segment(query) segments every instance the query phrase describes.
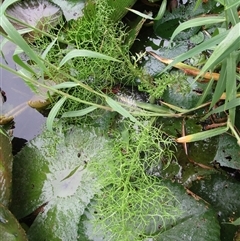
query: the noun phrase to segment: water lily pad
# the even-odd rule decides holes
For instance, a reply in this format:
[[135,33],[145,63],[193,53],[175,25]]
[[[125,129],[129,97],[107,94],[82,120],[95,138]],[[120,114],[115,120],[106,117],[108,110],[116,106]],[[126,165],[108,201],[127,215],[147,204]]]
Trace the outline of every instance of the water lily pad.
[[175,184],[176,185],[169,184],[168,186],[175,195],[178,200],[180,200],[181,204],[182,215],[178,218],[176,220],[174,224],[170,224],[156,240],[162,241],[173,240],[179,241],[186,240],[209,241],[220,241],[220,227],[218,221],[214,212],[210,206],[201,200],[197,200],[187,194],[185,190],[182,186]]
[[63,0],[52,0],[52,2],[53,2],[59,6],[61,8],[64,15],[67,21],[74,20],[78,19],[78,18],[83,16],[83,10],[85,6],[86,0],[71,1]]
[[1,131],[0,134],[0,182],[0,203],[5,204],[3,205],[8,206],[10,201],[11,196],[12,176],[12,163],[13,159],[12,154],[12,149],[11,142],[8,136],[4,135]]
[[[51,1],[43,0],[38,1],[36,0],[29,0],[27,1],[23,1],[17,2],[10,6],[6,11],[7,15],[29,25],[47,32],[52,28],[58,24],[62,16],[62,12],[60,8],[56,5],[50,2]],[[12,24],[14,25],[17,30],[27,28],[24,25],[13,20],[11,20]],[[36,33],[30,33],[25,36],[29,39],[30,37],[31,39],[35,36],[39,34],[35,32]]]
[[233,179],[233,178],[218,174],[214,174],[200,181],[195,182],[191,189],[193,191],[209,203],[210,203],[215,211],[215,216],[217,216],[221,224],[221,240],[232,240],[235,232],[237,228],[232,225],[225,224],[225,222],[233,221],[240,216],[240,207],[239,196],[240,186],[239,181]]
[[221,135],[219,139],[218,149],[216,154],[214,158],[214,162],[215,161],[221,165],[221,166],[228,167],[235,169],[240,169],[240,147],[237,143],[237,140],[233,137],[229,135],[225,134],[226,135]]
[[13,215],[6,207],[1,204],[0,205],[0,226],[1,240],[12,241],[27,241],[27,239],[26,235],[24,231],[16,219]]
[[15,158],[13,172],[14,176],[13,183],[13,193],[12,210],[17,218],[22,218],[30,214],[34,211],[38,214],[28,232],[30,239],[38,241],[46,239],[47,236],[49,240],[77,240],[78,235],[77,230],[79,220],[85,208],[93,197],[95,193],[99,191],[100,187],[96,183],[96,177],[87,169],[87,163],[93,160],[110,157],[107,146],[108,141],[101,133],[98,129],[81,129],[73,128],[65,135],[59,131],[56,133],[46,131],[28,144]]

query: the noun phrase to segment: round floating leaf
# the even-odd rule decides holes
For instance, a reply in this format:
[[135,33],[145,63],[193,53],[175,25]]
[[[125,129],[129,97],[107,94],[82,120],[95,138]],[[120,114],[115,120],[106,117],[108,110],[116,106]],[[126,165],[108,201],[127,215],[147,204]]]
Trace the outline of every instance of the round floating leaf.
[[236,169],[240,169],[240,147],[237,143],[237,140],[233,137],[229,135],[225,134],[226,135],[221,135],[219,139],[218,149],[216,154],[214,158],[214,160],[222,166],[231,168]]
[[83,8],[84,10],[86,0],[71,1],[63,0],[52,0],[52,2],[53,2],[59,6],[62,10],[65,17],[67,21],[69,21],[73,19],[75,20],[83,16]]
[[15,158],[13,170],[14,177],[13,182],[13,193],[12,212],[19,218],[25,217],[35,211],[37,216],[29,230],[28,234],[31,240],[41,241],[46,239],[51,240],[77,240],[77,236],[78,222],[86,207],[95,194],[99,191],[100,187],[96,182],[96,176],[88,170],[88,163],[94,160],[99,160],[103,158],[110,158],[108,150],[108,141],[98,129],[85,128],[81,129],[73,128],[64,135],[59,129],[55,132],[50,132],[46,130],[39,136],[28,144]]
[[0,203],[5,204],[3,205],[8,206],[11,197],[12,171],[12,163],[13,159],[12,154],[12,150],[11,143],[9,137],[8,137],[1,132],[0,133],[0,181]]
[[201,180],[194,183],[191,189],[193,191],[209,203],[210,203],[215,211],[215,216],[218,216],[221,226],[221,240],[232,240],[235,232],[237,228],[232,225],[229,225],[224,222],[237,219],[240,215],[240,204],[239,200],[240,190],[240,185],[239,181],[235,180],[235,179],[218,174],[214,174]]
[[201,200],[197,200],[187,194],[185,189],[181,185],[169,183],[168,185],[169,189],[173,192],[175,196],[181,203],[182,215],[176,219],[175,223],[169,224],[167,228],[161,232],[156,240],[167,241],[172,240],[179,241],[186,240],[209,241],[220,241],[220,229],[218,221],[214,212],[209,205]]
[[24,231],[16,219],[13,215],[6,207],[1,204],[0,205],[0,232],[1,240],[8,241],[27,241],[27,239],[26,235]]
[[[23,1],[15,3],[9,7],[6,11],[7,15],[29,25],[35,27],[33,28],[38,28],[47,32],[52,28],[57,25],[62,17],[62,13],[60,8],[56,5],[50,2],[51,1],[43,0],[38,1],[36,0],[31,0],[27,1]],[[11,20],[11,21],[15,28],[19,30],[20,29],[27,28],[24,25],[13,20]],[[33,37],[35,33],[34,34],[30,34],[27,36]]]

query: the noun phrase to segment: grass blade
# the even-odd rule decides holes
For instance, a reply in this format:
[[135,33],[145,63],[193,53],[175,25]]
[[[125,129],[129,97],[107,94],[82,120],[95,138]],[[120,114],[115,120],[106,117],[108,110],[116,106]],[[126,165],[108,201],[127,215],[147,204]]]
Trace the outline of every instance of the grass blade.
[[70,88],[78,86],[81,86],[77,83],[73,82],[64,82],[53,86],[51,87],[55,89]]
[[127,8],[128,10],[141,17],[146,19],[153,20],[154,20],[154,18],[148,15],[136,10]]
[[53,107],[50,112],[47,119],[46,124],[48,130],[52,131],[53,130],[52,126],[53,128],[53,123],[56,116],[62,106],[66,100],[67,99],[64,95]]
[[191,57],[194,56],[200,53],[205,50],[210,49],[214,47],[218,44],[224,40],[227,35],[229,31],[224,31],[224,32],[217,35],[209,39],[208,39],[199,45],[196,46],[185,53],[182,54],[178,56],[174,59],[172,63],[171,63],[163,70],[165,71],[172,67],[172,66],[189,58],[193,58]]
[[80,50],[74,49],[76,50],[71,50],[61,61],[59,64],[59,67],[63,66],[64,64],[73,58],[78,57],[87,57],[103,59],[111,61],[121,62],[121,61],[107,55],[92,51],[88,50],[83,50],[85,49]]
[[205,65],[203,67],[197,78],[208,70],[214,67],[218,64],[220,63],[226,58],[234,51],[239,49],[240,43],[240,23],[238,23],[231,29],[225,39],[217,46]]
[[93,106],[89,106],[91,107],[88,107],[84,109],[76,111],[72,111],[66,112],[61,116],[63,117],[76,117],[83,116],[97,109],[97,107]]
[[33,51],[27,43],[13,26],[6,17],[6,16],[2,15],[4,16],[0,16],[1,18],[1,25],[3,29],[8,35],[11,39],[11,41],[15,43],[28,55],[30,59],[34,60],[37,64],[42,70],[46,70],[46,68],[45,66],[34,51]]
[[110,97],[106,97],[106,101],[108,104],[112,109],[120,114],[125,117],[130,119],[133,122],[137,123],[141,125],[141,123],[134,117],[125,109],[119,104],[111,98]]
[[225,133],[229,128],[227,125],[226,127],[222,127],[206,131],[201,132],[194,134],[189,135],[178,138],[175,140],[179,143],[185,143],[198,141],[207,139],[208,138],[212,137]]
[[226,18],[222,16],[210,16],[208,17],[201,17],[195,18],[180,24],[175,30],[172,35],[170,41],[171,42],[172,42],[176,35],[185,30],[186,29],[194,27],[206,25],[219,23],[227,21],[226,20]]

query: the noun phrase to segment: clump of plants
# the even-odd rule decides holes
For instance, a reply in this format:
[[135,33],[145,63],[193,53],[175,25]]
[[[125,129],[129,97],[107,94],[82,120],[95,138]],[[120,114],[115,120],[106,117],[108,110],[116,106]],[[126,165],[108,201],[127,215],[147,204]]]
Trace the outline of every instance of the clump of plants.
[[[46,56],[46,60],[50,63],[57,65],[68,52],[73,49],[95,51],[99,53],[107,55],[119,60],[119,62],[114,62],[98,58],[80,57],[69,60],[61,69],[61,70],[90,87],[94,90],[103,93],[112,94],[114,85],[131,85],[135,83],[136,78],[142,75],[142,71],[136,68],[131,62],[129,56],[129,52],[131,43],[128,43],[127,38],[128,34],[124,25],[121,21],[113,21],[111,17],[113,10],[106,1],[88,1],[84,11],[84,16],[76,20],[72,20],[64,27],[63,25],[57,33],[52,33],[59,38],[54,44]],[[68,94],[75,97],[78,97],[86,101],[102,104],[103,100],[90,91],[85,91],[87,90],[78,86],[69,89],[63,90]],[[64,104],[59,113],[60,115],[67,111],[72,111],[86,108],[86,105],[78,103],[73,100],[67,99]],[[49,65],[51,77],[56,84],[62,83],[69,80],[65,77],[55,68]],[[47,37],[36,40],[32,47],[37,46],[37,49],[44,49],[52,43],[52,39]]]
[[[105,158],[106,161],[96,161],[89,163],[88,168],[97,174],[100,184],[104,187],[101,192],[96,198],[96,202],[91,205],[94,211],[94,217],[96,222],[97,234],[101,230],[107,231],[112,240],[141,240],[146,237],[151,237],[163,231],[166,223],[171,222],[179,215],[179,204],[170,190],[162,183],[160,178],[162,170],[168,166],[173,158],[173,144],[172,140],[164,136],[161,129],[153,126],[152,122],[144,121],[145,126],[135,125],[126,121],[123,127],[121,133],[115,133],[115,138],[112,145],[112,159]],[[153,172],[154,168],[157,171]]]

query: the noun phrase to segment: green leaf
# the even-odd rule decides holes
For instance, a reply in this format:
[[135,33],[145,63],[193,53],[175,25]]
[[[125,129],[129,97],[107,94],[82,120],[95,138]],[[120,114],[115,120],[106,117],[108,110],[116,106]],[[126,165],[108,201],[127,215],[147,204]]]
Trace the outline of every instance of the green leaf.
[[5,16],[2,16],[1,19],[1,26],[11,39],[14,43],[20,47],[29,57],[30,59],[34,60],[37,64],[42,70],[46,70],[46,68],[45,66],[37,55],[29,46],[23,38],[17,31]]
[[226,134],[222,135],[221,135],[219,139],[218,147],[214,160],[218,163],[223,167],[226,167],[238,170],[239,168],[240,170],[240,163],[239,159],[240,147],[237,143],[236,139],[233,136]]
[[200,26],[211,24],[221,23],[222,22],[226,21],[226,18],[222,16],[211,16],[209,17],[201,17],[195,18],[185,22],[181,23],[173,33],[170,41],[174,41],[173,40],[177,34],[178,34],[184,30],[186,29],[195,27]]
[[140,124],[138,120],[129,113],[130,112],[125,109],[119,104],[111,98],[109,97],[104,98],[106,99],[106,101],[111,108],[115,111],[122,115],[124,117],[128,118],[132,121],[137,123]]
[[67,97],[63,96],[54,106],[51,110],[49,114],[48,113],[48,117],[46,123],[48,130],[51,130],[52,132],[53,128],[53,123],[56,116],[60,109],[64,103],[66,101]]
[[88,107],[84,109],[76,111],[71,111],[63,113],[62,117],[77,117],[86,115],[97,109],[97,107],[93,106],[89,106],[91,107]]
[[167,0],[163,0],[161,4],[160,8],[157,15],[154,19],[155,20],[160,20],[163,16],[166,10],[167,4]]
[[111,18],[114,22],[118,21],[123,18],[124,15],[128,12],[128,8],[130,8],[135,4],[137,0],[123,0],[119,1],[113,0],[107,0],[108,5],[114,10],[110,16],[110,20]]
[[236,226],[240,226],[240,218],[237,218],[236,220],[230,223],[230,222],[225,223],[227,224],[231,224]]
[[226,37],[215,49],[206,63],[201,70],[201,71],[198,76],[198,77],[204,73],[208,70],[214,67],[218,64],[220,63],[229,55],[234,51],[238,49],[239,49],[240,43],[240,23],[238,23],[232,28],[231,28]]
[[177,56],[170,65],[169,65],[163,70],[165,71],[175,64],[176,64],[185,60],[189,58],[192,58],[193,56],[198,54],[205,50],[210,49],[211,49],[224,40],[228,33],[228,31],[224,31],[224,32],[217,35],[211,38],[206,40],[202,43],[196,46],[188,51]]
[[44,59],[45,59],[49,51],[50,51],[57,40],[57,38],[55,38],[47,47],[44,51],[41,56],[43,60]]
[[8,206],[11,200],[12,177],[12,163],[13,159],[12,152],[12,148],[10,139],[7,135],[2,132],[0,132],[0,180],[1,180],[0,185],[0,191],[1,189],[0,196],[0,201],[3,205]]
[[85,57],[96,58],[103,59],[111,61],[121,62],[121,61],[111,57],[104,54],[103,54],[89,50],[82,50],[74,49],[76,50],[71,50],[61,61],[59,64],[59,67],[63,66],[64,64],[73,58],[80,57]]
[[148,15],[136,10],[132,9],[127,9],[130,11],[143,18],[151,20],[154,20],[154,18]]
[[227,126],[225,127],[221,127],[210,130],[200,132],[195,134],[187,135],[183,137],[178,138],[176,141],[180,143],[191,142],[193,142],[207,139],[208,138],[216,136],[224,133],[228,131],[229,127]]
[[74,82],[65,82],[52,86],[52,88],[57,89],[67,88],[71,88],[74,87],[79,86],[79,84]]
[[220,241],[220,229],[218,221],[214,211],[211,207],[201,200],[196,200],[191,196],[187,195],[186,190],[182,186],[177,184],[173,185],[169,182],[167,186],[174,194],[177,199],[180,200],[182,215],[177,218],[173,224],[169,223],[165,231],[160,229],[160,235],[154,240],[159,241],[168,241],[173,240],[179,241],[186,240],[209,241]]
[[215,209],[215,217],[218,213],[218,219],[221,226],[221,240],[234,240],[233,238],[237,229],[230,225],[226,225],[225,222],[229,220],[229,217],[234,220],[240,216],[240,206],[239,199],[237,198],[240,194],[240,186],[239,181],[234,178],[232,178],[228,175],[223,175],[219,172],[194,183],[191,188],[193,192],[208,202],[211,206],[214,211]]
[[109,149],[108,140],[101,129],[81,127],[82,128],[71,127],[67,132],[63,133],[58,128],[54,134],[45,128],[41,134],[33,140],[29,142],[25,148],[15,157],[13,169],[13,197],[11,210],[17,218],[23,218],[36,210],[42,206],[42,212],[39,212],[36,218],[28,231],[29,240],[35,241],[44,240],[63,240],[67,241],[78,240],[78,227],[79,221],[85,209],[93,198],[95,194],[99,192],[100,186],[97,180],[97,176],[87,168],[92,161],[104,161],[111,157],[111,152]]
[[[153,236],[155,241],[168,241],[172,240],[177,241],[187,240],[208,241],[220,241],[220,228],[215,214],[213,210],[205,203],[201,200],[197,201],[192,197],[187,194],[185,189],[181,185],[165,181],[164,185],[172,191],[176,197],[180,202],[181,214],[172,222],[170,221],[165,223],[166,227],[164,230],[162,227],[162,220],[158,219],[155,219],[155,222],[149,222],[148,226],[143,234],[140,233],[139,235],[143,236],[142,240],[145,240],[143,235],[147,235],[156,227],[155,231],[152,236]],[[94,229],[98,229],[98,225],[93,226],[92,213],[96,210],[92,210],[91,205],[88,210],[86,210],[82,219],[79,226],[79,232],[82,240],[87,241],[96,241],[103,237],[107,240],[109,240],[112,238],[111,234],[111,230],[107,229],[107,228],[101,233],[94,234]],[[169,203],[169,205],[179,205],[176,200],[172,200],[172,203]],[[161,209],[159,209],[159,213],[161,213]]]
[[9,210],[4,206],[0,203],[0,226],[1,240],[8,241],[27,241],[27,237],[25,232],[20,225],[17,220]]

